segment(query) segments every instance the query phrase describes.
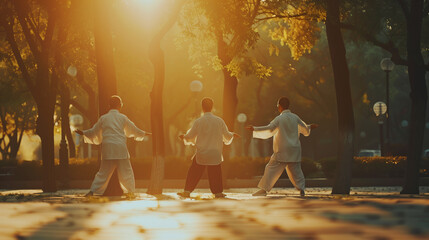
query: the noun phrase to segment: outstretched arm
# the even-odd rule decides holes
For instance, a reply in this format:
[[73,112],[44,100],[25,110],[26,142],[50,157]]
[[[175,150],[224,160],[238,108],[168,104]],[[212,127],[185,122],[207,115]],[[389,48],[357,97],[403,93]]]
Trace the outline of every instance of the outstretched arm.
[[316,124],[307,124],[303,121],[300,119],[299,118],[298,125],[298,132],[304,135],[305,136],[309,136],[312,129],[314,129],[318,127],[320,125]]
[[274,120],[270,122],[271,123],[265,126],[255,127],[250,125],[246,127],[248,129],[252,131],[253,131],[253,138],[266,139],[267,139],[273,136],[277,133],[278,129],[278,120],[276,117]]
[[229,131],[227,126],[225,122],[223,120],[222,123],[222,130],[223,140],[224,144],[228,145],[232,143],[234,137],[241,137],[237,134]]
[[84,142],[86,143],[98,145],[101,144],[102,140],[102,135],[101,126],[101,122],[100,124],[101,119],[99,119],[95,125],[90,129],[82,131],[78,129],[75,130],[75,132],[84,137]]
[[127,118],[126,119],[124,127],[124,132],[127,138],[128,137],[133,138],[137,141],[142,141],[146,135],[151,135],[151,133],[146,132],[136,127],[136,126],[132,121]]
[[186,134],[182,135],[179,136],[180,139],[183,140],[185,145],[194,145],[196,144],[196,140],[198,131],[198,121],[195,121],[191,128],[188,130]]

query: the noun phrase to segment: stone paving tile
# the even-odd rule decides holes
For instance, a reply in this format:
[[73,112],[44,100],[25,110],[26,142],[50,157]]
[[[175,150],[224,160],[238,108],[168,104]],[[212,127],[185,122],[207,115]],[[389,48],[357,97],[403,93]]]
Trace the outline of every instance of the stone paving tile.
[[299,197],[294,189],[276,189],[266,197],[252,197],[251,193],[256,189],[232,189],[227,191],[228,199],[213,199],[207,190],[199,190],[192,194],[193,199],[182,199],[177,196],[174,189],[166,189],[165,194],[157,197],[145,194],[141,189],[135,199],[94,197],[89,199],[82,197],[86,190],[74,190],[60,191],[54,194],[45,194],[35,190],[0,191],[0,240],[41,239],[45,240],[56,239],[88,240],[97,239],[222,239],[376,239],[429,239],[429,190],[418,196],[402,196],[397,194],[397,188],[375,188],[376,193],[364,188],[355,190],[350,196],[330,195],[327,188],[308,189],[306,197]]

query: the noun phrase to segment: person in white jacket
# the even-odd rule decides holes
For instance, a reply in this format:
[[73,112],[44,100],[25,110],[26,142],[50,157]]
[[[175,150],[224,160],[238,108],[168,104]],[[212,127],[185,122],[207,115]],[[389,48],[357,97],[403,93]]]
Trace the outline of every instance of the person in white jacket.
[[222,198],[226,196],[223,192],[221,164],[223,162],[223,158],[222,154],[223,144],[230,145],[234,137],[241,137],[237,134],[229,131],[227,126],[222,118],[216,116],[211,112],[213,107],[213,100],[210,98],[204,98],[202,101],[202,108],[204,115],[197,119],[185,135],[180,135],[179,137],[187,145],[196,145],[196,152],[192,159],[192,164],[188,171],[184,191],[178,193],[179,196],[186,197],[190,197],[190,193],[195,189],[204,171],[207,165],[210,189],[216,198]]
[[300,191],[301,196],[305,196],[305,179],[301,167],[301,144],[299,139],[300,133],[305,136],[309,136],[311,130],[319,126],[316,124],[310,124],[308,125],[295,114],[289,110],[289,99],[285,97],[281,97],[277,103],[277,107],[280,114],[275,119],[271,121],[269,125],[259,127],[247,126],[246,128],[253,131],[253,138],[267,139],[273,136],[273,153],[269,162],[265,168],[264,174],[258,185],[259,191],[255,192],[252,196],[266,196],[280,177],[284,169],[286,169],[289,178],[296,189]]
[[109,181],[115,169],[118,168],[118,177],[122,187],[129,193],[135,193],[135,182],[133,170],[129,160],[130,156],[127,148],[126,141],[127,137],[133,138],[137,141],[142,141],[146,135],[151,135],[151,133],[143,131],[136,127],[134,123],[128,119],[128,117],[120,112],[123,105],[122,100],[119,96],[115,95],[110,98],[110,108],[109,112],[101,116],[95,125],[91,129],[82,131],[78,129],[74,132],[84,136],[84,140],[86,143],[99,145],[101,143],[101,161],[100,168],[95,177],[89,191],[85,196],[91,196],[94,194],[103,194],[107,187]]

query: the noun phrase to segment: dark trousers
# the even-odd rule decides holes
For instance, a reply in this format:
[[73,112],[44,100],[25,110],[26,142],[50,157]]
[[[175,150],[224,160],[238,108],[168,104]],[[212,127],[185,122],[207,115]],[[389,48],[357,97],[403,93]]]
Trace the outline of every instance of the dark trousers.
[[[194,190],[198,183],[206,167],[205,165],[199,165],[196,161],[196,157],[194,157],[193,160],[192,164],[188,171],[186,182],[184,190],[187,191],[191,192]],[[221,166],[220,164],[218,165],[207,165],[209,182],[211,192],[214,194],[223,192],[222,175]]]

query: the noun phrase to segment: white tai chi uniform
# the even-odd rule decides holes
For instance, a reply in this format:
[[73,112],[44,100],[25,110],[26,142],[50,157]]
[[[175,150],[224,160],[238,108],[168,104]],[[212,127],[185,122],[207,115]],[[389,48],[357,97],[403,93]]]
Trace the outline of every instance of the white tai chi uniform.
[[101,144],[102,159],[99,171],[96,175],[91,187],[91,192],[98,194],[103,194],[115,169],[118,168],[118,174],[119,180],[123,189],[129,192],[135,192],[135,181],[133,171],[130,162],[126,141],[127,137],[132,137],[138,141],[142,141],[145,135],[145,132],[136,127],[134,123],[128,119],[129,118],[115,109],[112,109],[106,114],[100,117],[98,121],[91,129],[83,131],[84,135],[84,140],[86,143],[99,145]]
[[234,137],[233,133],[228,130],[228,128],[223,119],[217,116],[210,112],[205,112],[203,116],[202,116],[196,120],[191,128],[187,132],[183,138],[185,145],[196,145],[196,154],[195,152],[196,162],[200,165],[220,165],[223,161],[222,150],[223,152],[223,144],[228,145],[232,143]]
[[265,168],[264,174],[258,185],[259,188],[266,191],[270,191],[282,173],[285,168],[289,178],[293,185],[299,190],[305,190],[305,178],[301,169],[301,145],[299,139],[299,133],[309,137],[311,128],[296,115],[289,110],[283,110],[268,126],[254,127],[253,136],[254,138],[267,139],[273,136],[273,154],[269,162]]

